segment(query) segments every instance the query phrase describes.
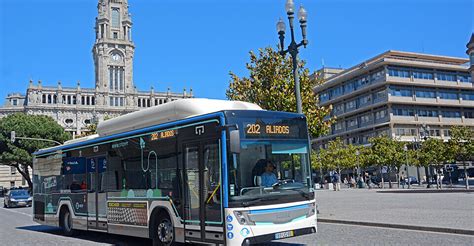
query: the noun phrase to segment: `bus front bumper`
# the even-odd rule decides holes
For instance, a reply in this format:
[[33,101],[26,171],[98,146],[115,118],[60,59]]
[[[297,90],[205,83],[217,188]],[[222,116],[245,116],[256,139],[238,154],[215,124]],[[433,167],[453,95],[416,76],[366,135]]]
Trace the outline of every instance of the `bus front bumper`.
[[309,227],[307,228],[302,228],[290,231],[292,232],[290,233],[289,231],[285,231],[268,234],[251,237],[246,238],[242,243],[243,246],[268,242],[272,241],[277,239],[280,235],[285,236],[284,238],[288,238],[298,236],[315,233],[316,231],[317,230],[313,227]]

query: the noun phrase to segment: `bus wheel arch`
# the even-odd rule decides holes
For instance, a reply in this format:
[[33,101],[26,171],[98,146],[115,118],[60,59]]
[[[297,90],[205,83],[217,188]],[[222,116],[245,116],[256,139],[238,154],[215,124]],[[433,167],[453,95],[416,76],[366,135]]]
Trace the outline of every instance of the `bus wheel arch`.
[[167,246],[174,245],[175,243],[174,226],[168,211],[165,207],[158,207],[153,210],[150,219],[149,236],[153,241],[153,246]]
[[71,211],[67,205],[62,205],[59,211],[59,226],[60,226],[62,230],[64,235],[69,236],[71,236],[75,234],[75,230],[73,228],[73,222],[72,215]]

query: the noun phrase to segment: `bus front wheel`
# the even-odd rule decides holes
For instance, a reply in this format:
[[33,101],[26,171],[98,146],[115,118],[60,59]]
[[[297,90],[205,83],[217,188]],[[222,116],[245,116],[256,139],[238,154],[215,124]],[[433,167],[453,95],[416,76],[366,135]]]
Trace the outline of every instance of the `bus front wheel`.
[[62,230],[64,235],[69,236],[75,235],[74,234],[72,219],[72,216],[68,208],[66,207],[64,207],[61,212],[60,219],[60,226]]
[[167,213],[163,211],[159,212],[156,218],[154,225],[152,229],[152,233],[153,246],[168,246],[175,245],[174,242],[174,230],[173,225]]

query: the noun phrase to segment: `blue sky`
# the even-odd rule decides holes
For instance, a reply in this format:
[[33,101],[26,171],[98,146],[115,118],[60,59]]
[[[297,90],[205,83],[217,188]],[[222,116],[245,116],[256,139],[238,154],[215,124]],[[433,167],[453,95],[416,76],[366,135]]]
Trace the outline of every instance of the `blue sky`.
[[[286,17],[283,0],[128,0],[133,19],[133,37],[136,47],[134,66],[134,81],[139,90],[148,90],[152,84],[156,90],[164,91],[168,86],[174,91],[182,92],[183,88],[192,87],[197,97],[224,98],[229,81],[229,71],[233,71],[239,75],[246,75],[245,64],[249,59],[248,52],[263,47],[276,45],[278,41],[275,25],[279,17]],[[297,5],[303,4],[308,12],[308,31],[309,46],[300,53],[312,71],[320,68],[323,60],[325,65],[331,67],[349,67],[389,49],[465,57],[465,46],[473,30],[473,0],[294,0]],[[25,92],[30,78],[36,82],[41,79],[44,85],[56,85],[60,79],[64,86],[75,86],[79,79],[82,87],[94,87],[94,73],[91,49],[94,41],[94,28],[97,0],[0,0],[0,106],[8,92]],[[301,33],[298,28],[297,33],[299,39]]]

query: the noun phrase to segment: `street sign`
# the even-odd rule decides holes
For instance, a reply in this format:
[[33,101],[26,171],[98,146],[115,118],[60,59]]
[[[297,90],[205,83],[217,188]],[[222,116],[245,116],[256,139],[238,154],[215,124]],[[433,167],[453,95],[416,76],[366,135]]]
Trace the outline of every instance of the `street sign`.
[[16,138],[16,134],[15,131],[11,131],[11,142],[14,143]]

